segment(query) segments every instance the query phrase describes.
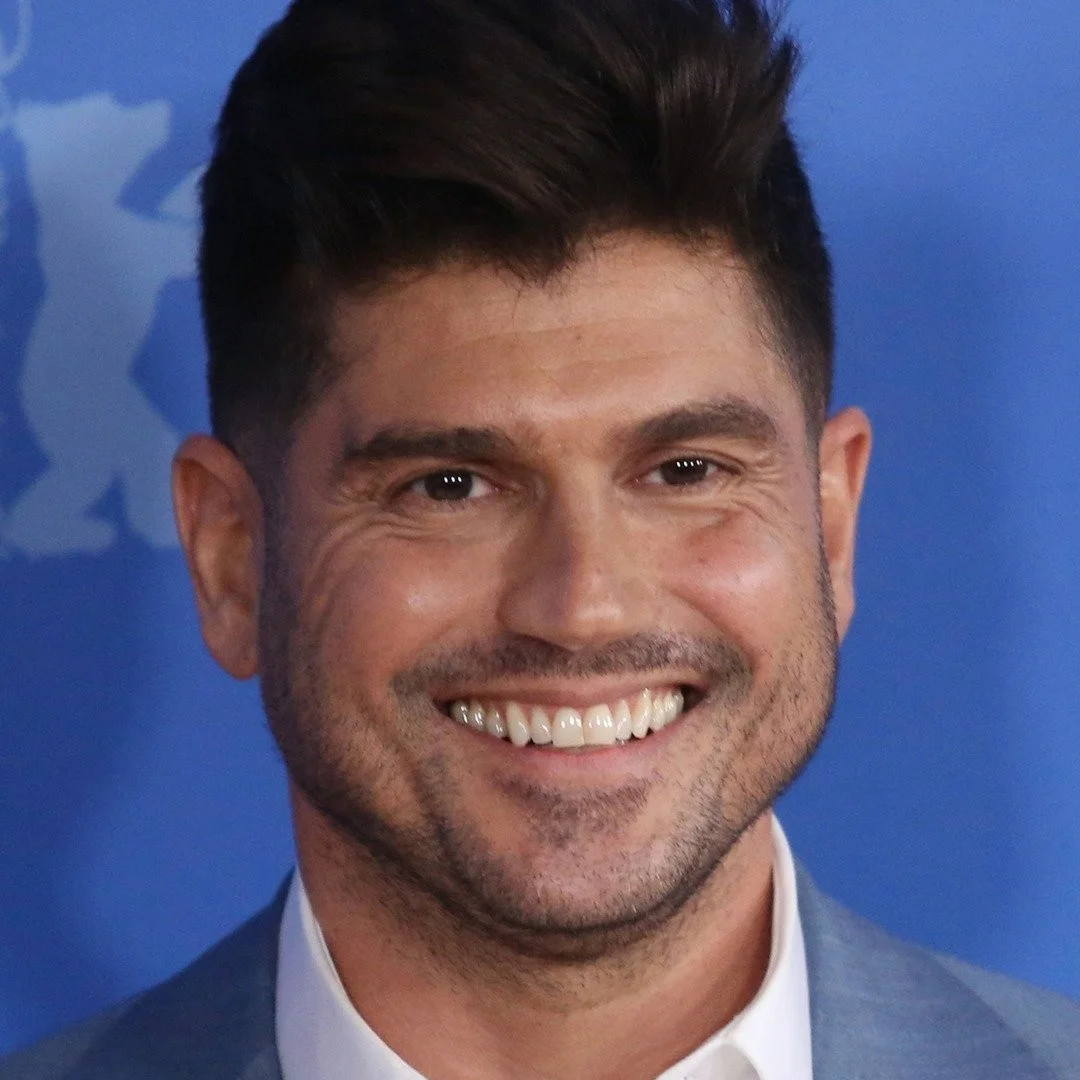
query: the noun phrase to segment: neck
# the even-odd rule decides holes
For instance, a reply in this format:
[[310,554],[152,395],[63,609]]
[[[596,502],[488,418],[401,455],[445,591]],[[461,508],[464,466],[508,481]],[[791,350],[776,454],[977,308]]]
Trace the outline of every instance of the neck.
[[769,813],[748,829],[693,899],[661,928],[643,940],[588,960],[559,961],[525,955],[476,928],[465,927],[436,902],[400,881],[344,843],[311,807],[297,806],[296,822],[301,869],[311,904],[348,997],[367,1023],[398,1055],[431,1080],[538,1080],[570,1076],[591,1080],[650,1080],[691,1052],[747,1006],[762,983],[769,960],[772,919],[772,845]]

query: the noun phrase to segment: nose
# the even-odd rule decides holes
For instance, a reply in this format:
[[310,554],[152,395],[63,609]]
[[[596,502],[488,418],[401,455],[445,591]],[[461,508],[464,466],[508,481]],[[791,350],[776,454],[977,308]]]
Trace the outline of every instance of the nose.
[[581,488],[550,494],[527,530],[517,538],[510,555],[498,614],[504,630],[531,637],[574,651],[594,648],[651,628],[644,624],[652,607],[649,602],[648,567],[650,553],[638,542],[643,539],[618,504],[618,499]]

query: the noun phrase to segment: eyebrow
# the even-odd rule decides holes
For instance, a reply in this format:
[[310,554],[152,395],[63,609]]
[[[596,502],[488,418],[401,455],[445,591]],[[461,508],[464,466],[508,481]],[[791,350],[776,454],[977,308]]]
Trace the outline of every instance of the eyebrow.
[[[648,419],[626,432],[616,434],[615,441],[629,440],[641,444],[655,446],[696,438],[723,438],[753,443],[765,447],[777,446],[783,441],[776,423],[764,409],[742,397],[731,396],[718,400],[693,402]],[[427,458],[473,460],[512,456],[519,445],[505,433],[495,428],[421,429],[407,426],[382,428],[364,441],[347,445],[342,456],[342,467],[346,470],[389,461]]]
[[641,443],[660,445],[696,438],[721,438],[753,443],[765,447],[775,447],[783,442],[778,426],[769,413],[759,406],[740,396],[733,395],[722,399],[690,403],[644,421],[634,431],[634,438]]
[[514,444],[503,432],[490,428],[418,429],[406,427],[381,429],[362,443],[347,445],[343,457],[343,463],[346,468],[402,459],[441,458],[481,459],[494,457],[512,451]]

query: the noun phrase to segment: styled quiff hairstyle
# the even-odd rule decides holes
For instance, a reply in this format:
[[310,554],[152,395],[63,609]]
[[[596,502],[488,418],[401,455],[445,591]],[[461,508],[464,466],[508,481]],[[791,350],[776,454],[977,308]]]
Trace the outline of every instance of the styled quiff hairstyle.
[[215,153],[204,180],[200,284],[208,346],[212,427],[252,465],[284,450],[292,425],[336,373],[327,335],[332,304],[343,291],[376,289],[398,273],[458,260],[498,266],[531,283],[543,282],[574,261],[584,244],[624,228],[677,239],[693,250],[721,243],[733,249],[751,268],[779,350],[803,396],[811,433],[820,430],[829,400],[834,339],[830,265],[805,175],[784,116],[797,63],[796,48],[759,0],[297,0],[268,32],[234,78],[219,123]]

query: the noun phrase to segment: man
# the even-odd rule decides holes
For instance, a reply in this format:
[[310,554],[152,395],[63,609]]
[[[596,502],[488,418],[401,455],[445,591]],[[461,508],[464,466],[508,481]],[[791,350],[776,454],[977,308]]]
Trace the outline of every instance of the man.
[[752,0],[610,0],[297,0],[234,80],[205,187],[201,269],[214,435],[189,438],[175,459],[174,496],[207,646],[232,676],[260,676],[268,719],[289,770],[300,868],[271,907],[175,980],[0,1066],[2,1079],[512,1078],[814,1080],[1080,1077],[1080,1009],[1064,1000],[902,944],[832,904],[796,866],[770,808],[815,750],[832,707],[837,645],[852,618],[855,520],[870,450],[869,421],[856,409],[827,415],[833,341],[829,261],[784,114],[796,53]]

